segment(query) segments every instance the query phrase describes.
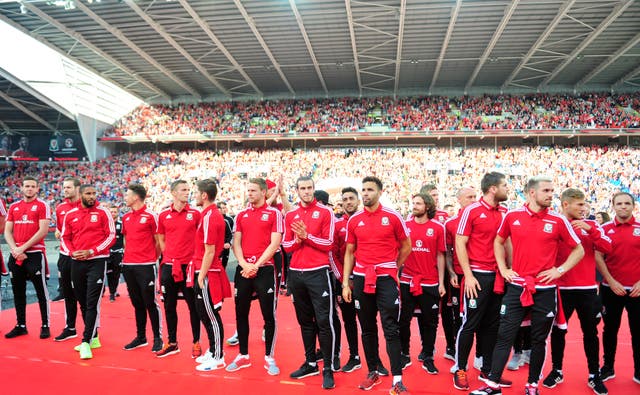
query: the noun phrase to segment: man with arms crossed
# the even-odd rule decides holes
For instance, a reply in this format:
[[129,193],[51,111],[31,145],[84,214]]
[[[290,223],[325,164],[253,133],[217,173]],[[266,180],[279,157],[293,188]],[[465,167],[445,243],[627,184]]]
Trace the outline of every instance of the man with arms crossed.
[[378,371],[378,347],[376,335],[378,328],[376,315],[379,311],[390,360],[393,382],[390,394],[409,394],[402,381],[401,348],[399,325],[400,298],[398,284],[398,269],[402,267],[411,250],[411,241],[404,221],[396,211],[382,206],[379,201],[382,191],[382,181],[376,177],[368,176],[362,180],[362,198],[365,209],[352,215],[347,225],[347,229],[342,290],[343,297],[346,302],[351,302],[352,296],[350,277],[353,271],[353,298],[362,330],[362,341],[369,371],[366,379],[358,386],[365,391],[381,383]]
[[[598,325],[601,316],[602,304],[597,290],[595,252],[611,253],[611,240],[604,233],[594,220],[584,220],[584,214],[588,214],[584,192],[571,188],[564,191],[561,196],[562,213],[567,219],[580,239],[585,251],[584,257],[572,270],[561,277],[557,282],[560,292],[562,309],[567,322],[575,311],[578,316],[583,334],[583,343],[589,371],[588,384],[597,395],[605,395],[609,392],[600,377],[599,370],[599,352]],[[556,325],[552,329],[551,338],[552,370],[543,382],[543,387],[552,388],[563,381],[562,364],[564,356],[566,329]],[[560,244],[556,261],[559,266],[565,261],[570,252],[570,247]]]

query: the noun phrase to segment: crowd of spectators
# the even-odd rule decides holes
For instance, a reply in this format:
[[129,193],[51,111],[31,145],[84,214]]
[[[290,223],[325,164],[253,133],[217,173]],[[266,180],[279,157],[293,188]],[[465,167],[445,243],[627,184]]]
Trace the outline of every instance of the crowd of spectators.
[[176,179],[194,180],[213,177],[217,179],[221,187],[219,198],[227,202],[232,212],[237,212],[246,205],[245,196],[246,180],[251,177],[267,177],[275,181],[282,174],[289,200],[295,202],[295,179],[302,175],[311,175],[317,182],[318,188],[328,190],[334,203],[339,197],[341,188],[350,185],[359,189],[361,179],[368,175],[376,175],[385,182],[384,202],[405,214],[409,212],[411,197],[424,183],[435,183],[440,191],[440,205],[455,204],[455,194],[460,187],[471,185],[479,189],[479,181],[485,172],[495,170],[505,173],[508,177],[511,193],[508,205],[513,208],[524,202],[523,185],[531,175],[545,174],[553,177],[558,195],[566,187],[576,187],[585,191],[593,212],[602,211],[611,212],[610,197],[614,191],[625,190],[640,198],[640,149],[618,146],[589,146],[584,147],[508,147],[497,149],[479,148],[457,149],[433,148],[354,148],[299,150],[236,150],[215,152],[206,150],[146,152],[121,154],[92,163],[8,163],[0,165],[0,195],[8,204],[18,199],[21,179],[26,175],[35,175],[41,182],[41,197],[53,206],[61,200],[62,180],[66,177],[77,177],[96,186],[102,202],[112,202],[124,207],[123,195],[129,182],[140,182],[150,190],[146,205],[158,212],[170,201],[169,184]]
[[372,126],[379,126],[396,131],[436,131],[505,129],[509,130],[530,129],[621,128],[640,128],[640,92],[630,94],[593,93],[578,95],[545,94],[447,97],[436,96],[394,99],[389,97],[262,101],[248,101],[166,105],[142,105],[121,119],[110,129],[105,132],[105,136],[161,136],[198,134],[202,133],[229,134],[339,133],[360,131]]

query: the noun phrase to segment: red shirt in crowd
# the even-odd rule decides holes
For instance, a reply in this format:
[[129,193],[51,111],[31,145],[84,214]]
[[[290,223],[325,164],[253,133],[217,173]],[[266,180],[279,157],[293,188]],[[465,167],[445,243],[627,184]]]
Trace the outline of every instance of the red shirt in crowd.
[[463,271],[459,263],[455,249],[455,238],[459,224],[462,212],[461,209],[457,214],[449,218],[445,223],[445,239],[447,247],[447,251],[450,251],[452,255],[452,266],[455,273],[462,275]]
[[60,238],[61,247],[68,251],[70,255],[74,252],[80,250],[94,250],[93,255],[88,259],[103,258],[108,258],[110,254],[110,248],[115,242],[115,225],[109,210],[96,202],[95,206],[90,208],[86,208],[82,206],[72,209],[65,214],[64,221]]
[[364,276],[366,267],[375,265],[378,275],[397,275],[397,259],[400,243],[409,237],[409,232],[404,221],[398,212],[392,209],[380,205],[375,211],[361,210],[354,214],[347,223],[347,229],[346,242],[355,245],[355,262],[353,274]]
[[[611,252],[605,255],[605,262],[609,271],[613,278],[619,282],[629,291],[634,284],[640,281],[640,223],[633,216],[629,221],[622,223],[616,218],[602,226],[604,232],[612,241],[612,248]],[[605,280],[603,284],[607,285]]]
[[[260,257],[271,243],[271,237],[272,233],[284,233],[284,220],[280,210],[275,207],[264,204],[259,207],[250,206],[237,214],[235,222],[234,231],[242,233],[241,244],[244,259],[251,264],[255,264]],[[274,265],[273,256],[263,265]]]
[[555,267],[557,254],[561,244],[566,244],[567,248],[573,249],[580,244],[580,240],[565,217],[552,210],[546,208],[537,213],[530,210],[527,203],[521,208],[508,212],[504,218],[496,234],[504,239],[511,238],[513,252],[512,269],[519,275],[516,280],[524,281],[525,277],[534,277],[536,281],[536,287],[554,287],[555,285],[544,284],[538,280],[537,275],[541,272]]
[[122,265],[141,264],[155,264],[158,257],[157,253],[155,236],[158,231],[158,215],[144,205],[138,210],[133,210],[125,214],[122,218],[124,241],[125,239],[125,247]]
[[[55,210],[56,220],[56,229],[60,232],[62,232],[65,215],[73,209],[81,207],[81,201],[79,198],[76,202],[71,202],[70,200],[65,198],[62,203],[57,206]],[[69,251],[61,243],[60,248],[60,254],[65,255],[69,255]]]
[[[319,203],[315,199],[308,206],[304,207],[300,205],[296,207],[285,215],[285,232],[282,244],[286,251],[292,253],[290,265],[290,270],[314,270],[330,266],[329,254],[333,246],[334,228],[335,218],[333,212],[330,208]],[[307,238],[297,243],[296,236],[291,227],[292,223],[302,220],[306,226]]]
[[193,256],[195,243],[195,234],[200,221],[200,212],[187,204],[182,210],[178,211],[173,204],[158,215],[158,229],[157,233],[165,236],[165,247],[162,256],[162,264],[169,264],[178,263],[183,265],[187,265]]
[[[18,247],[30,240],[40,229],[40,220],[51,220],[51,213],[49,205],[43,200],[37,198],[30,202],[20,200],[12,204],[9,208],[7,222],[13,222],[13,237],[15,242]],[[45,252],[44,237],[29,248],[26,252]]]
[[[593,289],[597,288],[596,273],[595,250],[599,251],[604,254],[611,253],[611,239],[605,235],[601,227],[594,220],[584,220],[587,224],[591,226],[591,230],[587,231],[582,229],[574,229],[575,233],[580,239],[584,249],[584,256],[579,263],[557,280],[557,284],[560,289]],[[556,261],[556,266],[562,265],[573,250],[564,244],[560,244]]]
[[404,264],[401,276],[400,281],[404,283],[418,283],[423,286],[437,286],[439,283],[439,277],[437,265],[437,254],[446,252],[445,233],[445,228],[439,221],[434,218],[422,224],[416,222],[415,218],[405,223],[408,229],[411,237],[412,249]]
[[222,215],[215,204],[211,204],[202,211],[200,222],[196,231],[194,255],[192,261],[196,272],[200,270],[205,251],[205,244],[215,246],[214,257],[208,271],[210,272],[223,270],[220,256],[224,246],[224,240],[226,224]]
[[507,209],[500,205],[494,207],[490,205],[481,197],[478,201],[468,206],[463,210],[456,234],[469,237],[466,246],[470,267],[472,271],[485,272],[495,272],[497,268],[493,245],[496,235]]

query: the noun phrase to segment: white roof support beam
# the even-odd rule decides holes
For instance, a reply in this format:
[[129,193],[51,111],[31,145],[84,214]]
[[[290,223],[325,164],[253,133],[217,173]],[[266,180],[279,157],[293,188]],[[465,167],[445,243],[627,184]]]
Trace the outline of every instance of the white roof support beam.
[[577,88],[585,84],[589,81],[594,77],[603,71],[627,52],[634,47],[640,42],[640,33],[637,33],[632,39],[610,56],[603,62],[597,67],[584,77],[576,84],[576,88]]
[[612,87],[613,88],[617,87],[631,80],[636,76],[640,75],[640,66],[625,75],[613,84]]
[[262,47],[265,53],[271,61],[275,69],[279,75],[291,94],[295,95],[296,93],[286,77],[274,55],[272,53],[261,34],[257,28],[252,17],[248,13],[245,8],[242,4],[240,0],[233,0],[236,6],[244,18],[247,24]]
[[213,85],[224,94],[228,97],[231,97],[231,93],[214,77],[209,73],[207,69],[203,66],[194,58],[178,43],[173,38],[170,34],[166,32],[164,28],[154,20],[132,0],[124,0],[125,3],[162,37],[187,60]]
[[452,10],[451,16],[446,34],[439,54],[434,72],[429,88],[429,92],[430,94],[435,85],[438,79],[439,75],[444,59],[448,46],[450,40],[456,24],[458,15],[462,4],[462,0],[457,0],[455,5]]
[[70,112],[64,108],[54,101],[50,99],[33,88],[24,81],[21,80],[2,68],[0,66],[0,75],[14,85],[27,92],[49,106],[65,116],[70,119],[75,119],[75,115]]
[[258,95],[263,96],[263,92],[259,89],[255,83],[231,54],[219,39],[213,32],[207,23],[191,6],[187,0],[178,0],[181,5],[218,48],[252,88],[253,88]]
[[[67,27],[33,5],[33,4],[24,2],[23,5],[31,12],[47,23],[65,34],[81,43],[81,44],[121,70],[141,84],[158,95],[167,99],[171,98],[169,94],[138,75],[132,70],[102,50],[97,47],[79,33]],[[29,34],[40,41],[43,39],[38,36],[34,36],[35,33],[27,32]],[[104,77],[104,73],[96,72]],[[48,46],[53,47],[50,43],[46,42]],[[3,18],[6,23],[8,21]],[[111,81],[111,78],[106,78]]]
[[616,5],[612,11],[574,50],[540,83],[539,87],[543,87],[546,86],[556,77],[586,48],[605,30],[633,3],[633,0],[627,0]]
[[151,56],[130,40],[125,35],[122,31],[104,20],[83,3],[80,1],[75,2],[77,8],[83,12],[102,27],[118,39],[128,47],[169,78],[199,100],[201,99],[201,95],[193,88],[183,81],[168,69],[159,63]]
[[472,86],[485,63],[502,34],[519,3],[519,0],[512,0],[508,7],[506,9],[503,17],[500,23],[496,29],[489,43],[465,86],[465,92],[467,92]]
[[560,23],[569,9],[575,4],[576,0],[566,0],[559,9],[556,15],[552,21],[538,38],[534,44],[523,58],[515,69],[510,74],[502,85],[501,89],[504,89],[511,84],[514,79],[522,70],[526,64],[530,61],[533,56],[543,45],[546,40]]
[[400,78],[400,72],[402,61],[401,57],[402,55],[402,51],[404,31],[406,8],[406,0],[401,0],[401,3],[399,13],[399,24],[397,40],[397,46],[395,66],[394,97],[396,96],[398,91]]
[[294,0],[289,0],[289,3],[293,11],[297,21],[300,30],[313,63],[317,75],[326,95],[328,95],[328,90],[318,62],[316,57],[312,46],[304,25],[302,18],[296,5]]
[[346,8],[348,25],[349,29],[351,45],[353,54],[353,61],[355,70],[359,93],[360,97],[362,94],[362,82],[360,72],[360,68],[355,34],[353,16],[351,6],[351,0],[345,0],[345,4]]
[[18,109],[22,112],[30,117],[51,131],[56,132],[56,128],[32,111],[30,110],[16,99],[3,92],[0,91],[0,98],[6,101]]

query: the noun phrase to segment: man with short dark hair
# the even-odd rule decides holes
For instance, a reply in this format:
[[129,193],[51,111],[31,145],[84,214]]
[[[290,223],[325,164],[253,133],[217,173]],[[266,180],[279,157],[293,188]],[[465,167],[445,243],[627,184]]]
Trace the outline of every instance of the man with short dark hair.
[[119,216],[119,210],[118,206],[112,204],[108,207],[113,220],[116,232],[115,241],[110,250],[110,254],[107,266],[107,280],[109,291],[109,302],[115,302],[117,296],[120,296],[117,290],[119,284],[121,272],[121,266],[124,250],[124,237],[122,233],[122,222]]
[[240,353],[225,369],[232,372],[251,366],[248,350],[249,324],[249,315],[253,294],[257,295],[264,323],[265,355],[265,368],[270,375],[277,375],[280,371],[274,358],[275,345],[277,329],[276,322],[276,313],[278,290],[273,256],[280,246],[284,229],[284,221],[280,211],[266,203],[266,181],[261,178],[251,178],[247,185],[247,195],[249,207],[239,212],[236,218],[233,245],[234,254],[238,260],[234,281],[235,293],[235,309]]
[[[561,305],[566,321],[570,319],[575,310],[578,316],[583,335],[583,343],[587,361],[589,374],[587,383],[597,395],[606,395],[608,391],[599,374],[599,352],[598,325],[602,311],[602,304],[598,292],[595,274],[596,270],[595,251],[606,254],[611,252],[611,239],[607,237],[595,221],[583,219],[588,210],[585,200],[585,195],[580,189],[568,188],[561,194],[562,213],[567,219],[580,239],[586,254],[575,268],[558,279],[558,286],[561,298]],[[548,388],[552,388],[563,381],[563,375],[562,371],[565,346],[566,326],[556,325],[552,328],[551,338],[552,370],[544,380],[543,385]],[[556,261],[557,265],[561,265],[566,259],[570,252],[570,247],[560,244]]]
[[[61,334],[54,338],[55,341],[64,341],[78,336],[75,328],[77,313],[77,301],[72,287],[71,270],[72,259],[61,241],[60,246],[58,262],[59,284],[58,290],[59,294],[52,301],[64,299],[65,307],[65,326]],[[56,226],[55,237],[59,240],[66,214],[75,208],[81,207],[80,191],[80,181],[76,178],[66,178],[63,182],[63,191],[64,201],[57,206],[55,211],[56,217]]]
[[79,302],[85,327],[81,344],[78,348],[81,359],[91,359],[93,355],[91,349],[101,347],[97,335],[97,327],[99,312],[98,306],[104,289],[104,280],[106,272],[106,266],[110,248],[115,241],[115,226],[108,210],[98,204],[96,188],[92,185],[83,185],[79,188],[82,204],[66,213],[60,237],[62,248],[69,252],[71,259],[71,276],[75,298]]
[[604,255],[596,251],[596,258],[597,266],[603,277],[603,281],[600,289],[604,310],[603,319],[604,325],[602,337],[603,341],[604,363],[600,370],[600,374],[603,381],[615,378],[614,364],[617,347],[617,337],[621,322],[623,310],[627,310],[633,354],[634,368],[633,380],[640,385],[640,223],[633,215],[635,201],[634,196],[627,192],[618,192],[613,195],[612,203],[615,214],[614,219],[602,226],[605,233],[612,241],[612,251]]
[[230,252],[232,247],[231,243],[233,238],[234,220],[231,216],[228,215],[228,206],[226,202],[222,201],[217,203],[217,206],[222,215],[226,225],[225,230],[225,242],[221,256],[221,261],[224,268],[226,269],[228,263]]
[[135,311],[136,329],[136,336],[131,342],[124,346],[124,350],[130,350],[147,345],[146,330],[147,315],[148,313],[154,338],[152,352],[156,353],[162,350],[161,317],[161,311],[155,296],[158,278],[157,273],[157,261],[159,253],[159,248],[157,236],[158,226],[158,219],[156,213],[147,208],[144,202],[147,195],[146,189],[140,184],[130,184],[125,195],[125,204],[132,210],[123,216],[123,232],[125,243],[125,249],[122,263],[123,267],[123,273],[131,301]]
[[300,326],[305,354],[305,361],[300,368],[290,374],[291,378],[299,379],[319,374],[315,351],[316,337],[317,333],[324,361],[322,387],[328,389],[335,387],[332,365],[335,358],[335,347],[337,340],[333,324],[335,303],[333,275],[331,275],[329,255],[333,244],[334,226],[335,220],[331,209],[317,202],[314,196],[315,185],[311,177],[300,177],[296,182],[296,188],[300,202],[299,206],[288,212],[285,218],[285,234],[282,244],[286,251],[292,253],[288,283],[295,309],[297,320]]
[[8,267],[11,274],[11,281],[17,320],[16,326],[9,332],[5,334],[5,338],[12,338],[28,334],[26,326],[26,284],[27,280],[31,281],[35,289],[39,304],[42,323],[40,338],[45,339],[50,337],[49,317],[49,297],[46,285],[46,274],[47,268],[44,239],[47,233],[51,216],[49,204],[38,198],[39,188],[39,183],[34,177],[28,176],[23,178],[21,189],[23,198],[10,206],[4,231],[4,237],[10,249]]
[[178,293],[181,292],[188,307],[193,341],[192,346],[192,359],[201,356],[200,335],[200,321],[195,306],[195,296],[192,288],[186,286],[186,274],[187,266],[193,256],[195,235],[200,219],[200,212],[188,205],[190,190],[189,184],[183,180],[178,180],[171,183],[170,192],[173,200],[171,205],[160,213],[158,217],[158,242],[162,252],[161,273],[161,288],[164,298],[164,305],[167,325],[168,341],[156,355],[160,358],[175,354],[180,351],[177,340],[177,330],[178,320],[177,307]]
[[209,342],[209,348],[206,353],[196,359],[198,371],[209,371],[225,368],[223,348],[224,330],[221,318],[219,313],[224,299],[231,296],[230,284],[220,259],[220,254],[223,248],[224,241],[225,223],[215,203],[218,190],[215,180],[211,179],[197,181],[196,204],[202,208],[201,219],[196,232],[194,254],[188,270],[187,285],[193,284],[196,297],[196,306],[200,319],[206,330]]
[[[346,302],[354,301],[362,331],[362,341],[369,371],[365,380],[358,387],[367,391],[381,382],[378,371],[379,366],[377,336],[378,327],[376,315],[380,312],[382,326],[386,340],[393,378],[390,394],[395,395],[409,393],[402,382],[401,345],[398,320],[400,309],[400,297],[398,285],[398,269],[402,267],[411,250],[411,241],[404,221],[397,211],[382,206],[379,200],[382,193],[382,181],[376,177],[364,177],[362,184],[362,200],[365,208],[350,217],[347,227],[342,294]],[[353,298],[350,277],[353,271]]]
[[[532,348],[530,360],[529,375],[525,389],[525,395],[539,395],[538,385],[546,351],[546,340],[552,325],[557,315],[557,295],[556,280],[577,264],[584,255],[584,251],[579,239],[565,217],[549,209],[552,203],[554,188],[551,178],[540,176],[531,178],[524,188],[528,201],[522,208],[508,212],[503,219],[494,242],[494,254],[501,274],[507,283],[505,292],[500,309],[500,321],[497,340],[492,357],[491,371],[486,378],[486,386],[472,392],[471,395],[488,395],[501,394],[501,376],[509,357],[510,351],[525,314],[531,313]],[[571,251],[566,260],[559,266],[556,261],[558,248],[564,242]],[[512,244],[512,268],[507,267],[506,253],[504,245],[509,237]]]

